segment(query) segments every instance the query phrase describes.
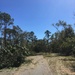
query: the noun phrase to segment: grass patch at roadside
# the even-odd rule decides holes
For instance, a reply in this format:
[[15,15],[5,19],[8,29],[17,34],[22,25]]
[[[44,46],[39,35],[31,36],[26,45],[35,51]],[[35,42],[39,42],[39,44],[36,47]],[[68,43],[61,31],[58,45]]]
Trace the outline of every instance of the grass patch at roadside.
[[43,56],[46,57],[58,57],[60,55],[57,53],[43,53]]
[[73,57],[64,57],[66,58],[62,59],[63,63],[71,72],[75,72],[75,58]]
[[71,56],[60,56],[59,54],[53,53],[49,53],[51,54],[48,53],[46,54],[44,54],[44,56],[47,60],[49,64],[50,68],[53,73],[53,75],[75,75],[75,58]]

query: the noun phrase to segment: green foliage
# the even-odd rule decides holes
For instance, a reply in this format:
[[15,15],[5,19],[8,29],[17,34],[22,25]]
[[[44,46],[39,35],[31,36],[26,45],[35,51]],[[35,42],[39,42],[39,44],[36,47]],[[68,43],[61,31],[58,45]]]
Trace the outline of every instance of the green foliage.
[[4,36],[4,45],[6,48],[6,32],[7,26],[12,25],[13,24],[13,20],[9,14],[4,12],[0,12],[0,30],[1,28]]
[[[56,33],[56,31],[54,35],[55,35],[54,38],[53,38],[52,38],[51,42],[50,47],[52,51],[53,52],[57,52],[62,54],[63,55],[73,55],[74,57],[75,53],[75,34],[73,29],[72,26],[63,21],[59,21],[59,23],[56,23],[56,26],[60,27],[58,26],[63,26],[64,29],[59,32]],[[53,34],[52,36],[53,37]]]
[[41,39],[42,40],[37,40],[37,41],[33,49],[33,51],[38,52],[36,53],[41,52],[47,52],[47,48],[48,44],[47,46],[46,41]]
[[[51,35],[51,32],[48,30],[45,31],[45,35],[44,39],[39,39],[38,41],[33,31],[30,32],[24,31],[18,26],[15,26],[15,25],[10,28],[9,24],[10,25],[12,25],[14,20],[11,17],[8,13],[0,12],[0,35],[1,35],[2,33],[3,35],[2,37],[0,36],[0,69],[1,68],[7,67],[18,66],[23,62],[26,56],[30,55],[34,55],[35,53],[36,51],[36,53],[41,52],[52,52],[59,53],[63,55],[71,55],[75,56],[75,33],[71,25],[66,23],[67,22],[61,21],[60,21],[57,23],[52,25],[59,31]],[[60,27],[64,28],[61,31],[57,28]]]
[[0,68],[9,67],[15,67],[19,66],[23,61],[24,63],[25,56],[31,55],[30,54],[30,53],[28,49],[24,47],[22,47],[18,45],[8,45],[6,48],[2,49],[0,49]]
[[71,55],[72,53],[72,45],[73,45],[71,41],[70,42],[70,38],[66,38],[66,41],[63,41],[60,47],[61,47],[60,53],[64,54],[65,55]]

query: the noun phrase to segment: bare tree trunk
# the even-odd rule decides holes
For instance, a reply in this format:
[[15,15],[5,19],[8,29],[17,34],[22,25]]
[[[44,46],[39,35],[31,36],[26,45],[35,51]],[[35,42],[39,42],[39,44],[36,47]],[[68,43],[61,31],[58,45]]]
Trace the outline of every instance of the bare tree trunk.
[[7,25],[5,23],[4,32],[4,47],[6,47],[6,31]]

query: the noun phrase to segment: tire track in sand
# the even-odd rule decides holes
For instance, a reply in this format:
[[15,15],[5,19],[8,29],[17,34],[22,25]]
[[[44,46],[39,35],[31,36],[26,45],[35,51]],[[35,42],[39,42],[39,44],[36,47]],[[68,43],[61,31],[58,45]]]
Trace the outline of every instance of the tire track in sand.
[[27,58],[29,59],[33,59],[31,64],[27,65],[29,66],[23,65],[13,74],[16,75],[52,75],[51,71],[50,70],[49,65],[47,61],[43,56],[44,55],[38,55],[36,56],[31,56]]

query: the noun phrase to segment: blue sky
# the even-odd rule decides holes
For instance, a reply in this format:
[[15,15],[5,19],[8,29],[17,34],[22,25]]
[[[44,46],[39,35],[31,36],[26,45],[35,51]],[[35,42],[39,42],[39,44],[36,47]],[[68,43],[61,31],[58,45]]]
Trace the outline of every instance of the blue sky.
[[10,14],[12,18],[14,18],[15,21],[14,22],[15,25],[19,25],[21,28],[22,29],[25,31],[34,31],[36,36],[40,39],[44,37],[44,33],[46,30],[50,30],[53,34],[56,30],[52,25],[53,23],[57,23],[59,20],[63,20],[67,22],[67,23],[74,24],[75,22],[74,16],[75,8],[75,0],[0,0],[0,11],[9,13]]

